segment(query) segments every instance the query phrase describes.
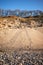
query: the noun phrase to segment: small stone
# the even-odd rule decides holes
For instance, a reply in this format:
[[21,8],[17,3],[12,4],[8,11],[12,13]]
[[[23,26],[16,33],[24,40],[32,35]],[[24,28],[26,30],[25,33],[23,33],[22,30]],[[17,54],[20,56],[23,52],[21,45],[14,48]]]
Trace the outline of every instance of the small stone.
[[19,65],[23,65],[21,62]]

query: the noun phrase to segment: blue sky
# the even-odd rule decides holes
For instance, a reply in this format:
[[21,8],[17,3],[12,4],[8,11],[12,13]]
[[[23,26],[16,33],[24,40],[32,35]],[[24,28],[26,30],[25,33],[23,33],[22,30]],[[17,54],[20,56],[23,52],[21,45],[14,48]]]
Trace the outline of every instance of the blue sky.
[[0,8],[3,9],[9,9],[13,10],[17,9],[24,10],[42,10],[43,12],[43,0],[0,0]]

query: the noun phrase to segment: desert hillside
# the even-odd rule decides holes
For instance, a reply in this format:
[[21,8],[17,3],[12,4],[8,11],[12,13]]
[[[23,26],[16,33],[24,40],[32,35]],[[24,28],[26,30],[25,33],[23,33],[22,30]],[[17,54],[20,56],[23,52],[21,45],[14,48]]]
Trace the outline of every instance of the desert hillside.
[[25,49],[23,48],[30,49],[43,49],[43,17],[29,17],[23,18],[15,16],[8,16],[6,17],[0,17],[0,50],[1,48],[4,49],[15,49],[22,48]]

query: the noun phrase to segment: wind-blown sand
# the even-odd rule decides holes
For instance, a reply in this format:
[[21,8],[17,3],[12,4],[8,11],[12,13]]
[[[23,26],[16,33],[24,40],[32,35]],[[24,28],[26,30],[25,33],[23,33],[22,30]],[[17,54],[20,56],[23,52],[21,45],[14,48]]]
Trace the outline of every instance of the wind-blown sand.
[[7,48],[11,49],[20,48],[25,48],[38,49],[43,49],[43,33],[38,30],[34,28],[22,28],[24,29],[21,28],[17,29],[19,28],[15,29],[4,29],[0,30],[0,48]]

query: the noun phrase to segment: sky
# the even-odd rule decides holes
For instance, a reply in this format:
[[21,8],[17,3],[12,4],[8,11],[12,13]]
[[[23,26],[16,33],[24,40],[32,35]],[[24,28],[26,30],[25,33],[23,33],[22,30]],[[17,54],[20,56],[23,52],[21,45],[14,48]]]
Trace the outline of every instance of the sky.
[[25,10],[42,10],[43,12],[43,0],[0,0],[0,8],[3,9],[7,10],[5,9],[9,10],[8,9],[14,10],[16,9]]

